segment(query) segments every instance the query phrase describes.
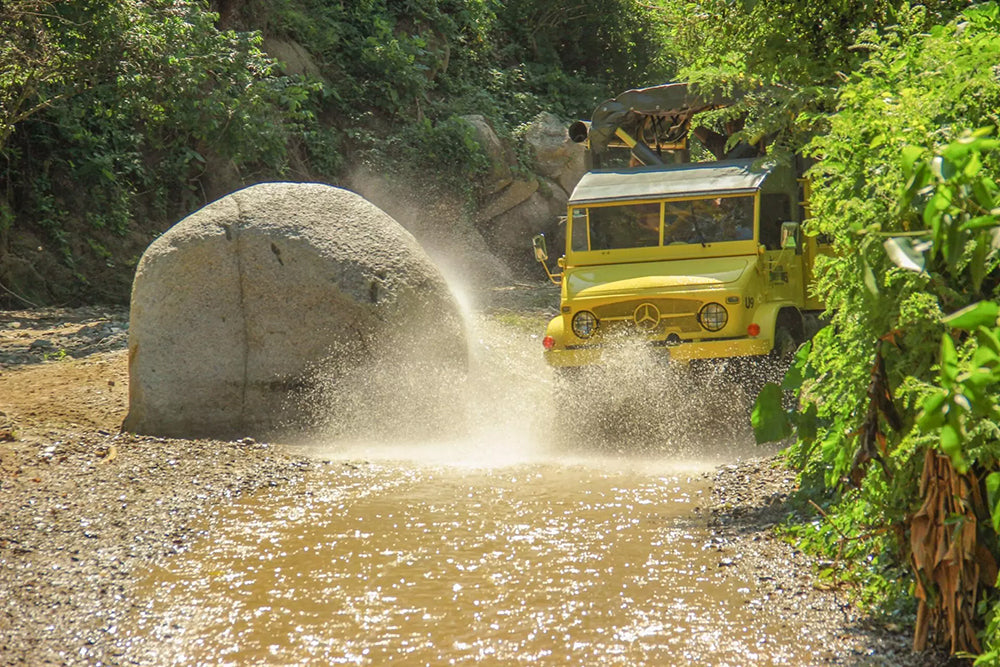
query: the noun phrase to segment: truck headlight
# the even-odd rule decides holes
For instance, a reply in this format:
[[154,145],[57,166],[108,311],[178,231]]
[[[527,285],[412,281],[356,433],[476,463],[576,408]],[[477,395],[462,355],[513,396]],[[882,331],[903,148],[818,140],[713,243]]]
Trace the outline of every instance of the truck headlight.
[[728,318],[728,313],[723,305],[716,303],[708,303],[700,311],[698,317],[701,324],[705,329],[713,332],[721,330],[727,324]]
[[572,318],[572,329],[575,335],[582,339],[586,339],[592,336],[597,327],[598,322],[595,316],[590,311],[580,311]]

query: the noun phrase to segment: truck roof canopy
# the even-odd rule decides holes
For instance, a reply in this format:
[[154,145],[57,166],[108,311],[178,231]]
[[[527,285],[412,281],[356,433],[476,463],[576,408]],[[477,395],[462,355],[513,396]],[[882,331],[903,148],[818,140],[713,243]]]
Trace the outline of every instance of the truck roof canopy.
[[569,199],[571,205],[611,202],[625,200],[655,200],[659,199],[716,195],[750,194],[760,189],[764,181],[774,171],[775,163],[756,159],[745,159],[720,162],[688,163],[649,167],[592,171],[585,174],[577,185]]

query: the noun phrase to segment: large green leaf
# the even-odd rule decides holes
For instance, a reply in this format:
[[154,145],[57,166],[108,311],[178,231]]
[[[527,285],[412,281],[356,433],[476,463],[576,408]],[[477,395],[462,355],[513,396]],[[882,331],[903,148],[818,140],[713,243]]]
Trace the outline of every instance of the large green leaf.
[[953,386],[958,373],[958,360],[957,351],[950,335],[946,334],[942,337],[940,352],[941,382],[944,387],[948,388]]
[[[994,301],[980,301],[943,318],[944,323],[954,328],[972,331],[980,326],[995,326],[1000,316],[1000,304]],[[942,356],[945,350],[942,347]],[[941,362],[944,363],[944,355]],[[952,343],[952,352],[954,348]]]
[[902,165],[904,174],[908,179],[912,177],[914,173],[914,162],[925,153],[925,149],[921,147],[912,145],[907,145],[902,148],[901,154],[902,156]]
[[965,473],[968,467],[963,451],[964,437],[957,416],[949,415],[948,421],[941,427],[940,442],[941,448],[944,453],[949,456],[953,466],[961,473]]
[[987,476],[986,481],[988,504],[992,522],[995,531],[1000,532],[1000,472],[993,472]]
[[934,393],[924,399],[922,403],[921,410],[917,418],[917,424],[919,428],[925,432],[929,432],[939,427],[944,423],[946,416],[944,409],[946,405],[948,397],[948,393],[942,390]]

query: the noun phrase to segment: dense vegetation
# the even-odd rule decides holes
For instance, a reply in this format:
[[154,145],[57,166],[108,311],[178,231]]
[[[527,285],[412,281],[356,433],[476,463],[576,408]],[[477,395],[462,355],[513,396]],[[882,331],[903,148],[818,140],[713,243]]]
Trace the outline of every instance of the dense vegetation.
[[[485,169],[485,160],[458,115],[486,115],[500,134],[509,136],[541,110],[584,118],[610,90],[665,80],[670,59],[662,49],[659,23],[636,0],[603,0],[599,3],[465,0],[369,0],[353,3],[301,0],[189,0],[85,0],[70,3],[47,0],[12,0],[0,4],[0,235],[0,304],[21,307],[27,302],[126,299],[130,270],[150,238],[189,211],[244,184],[282,177],[336,183],[359,162],[410,175],[437,174],[437,180],[471,198],[470,178]],[[306,54],[298,72],[290,75],[262,50],[264,36],[274,43],[297,44]]]
[[[823,265],[817,290],[826,296],[831,322],[802,353],[786,387],[800,388],[800,410],[790,419],[799,429],[791,452],[823,516],[795,530],[805,543],[826,552],[874,601],[919,599],[915,645],[923,646],[929,631],[954,652],[983,653],[981,663],[996,664],[1000,645],[996,586],[1000,489],[997,397],[1000,392],[997,291],[1000,154],[996,140],[1000,87],[995,55],[1000,51],[1000,10],[992,3],[969,9],[948,23],[928,28],[924,8],[903,8],[891,30],[867,31],[855,48],[867,54],[863,63],[837,88],[835,114],[803,113],[798,120],[823,129],[803,150],[820,160],[811,172],[816,185],[809,230],[834,237],[838,254]],[[780,393],[775,387],[760,403],[780,404]],[[783,435],[783,424],[757,422]]]
[[[743,106],[726,113],[747,115],[745,139],[768,138],[774,155],[797,153],[817,160],[809,174],[814,186],[808,232],[833,237],[837,254],[820,267],[816,291],[826,299],[830,324],[800,353],[783,389],[798,391],[799,409],[783,413],[781,387],[768,387],[758,402],[755,423],[762,440],[796,434],[788,457],[802,472],[804,508],[788,528],[803,546],[825,553],[833,565],[822,574],[854,583],[858,596],[886,612],[916,619],[914,647],[924,647],[929,636],[955,653],[979,656],[979,664],[1000,664],[1000,595],[996,592],[1000,521],[1000,370],[998,312],[1000,126],[1000,10],[995,3],[721,2],[667,3],[682,60],[680,76],[711,89],[739,88],[754,91]],[[710,26],[683,21],[683,15],[699,11],[722,18]]]
[[[475,177],[486,163],[458,115],[481,113],[506,137],[540,110],[585,118],[599,101],[625,89],[674,79],[693,81],[705,91],[752,90],[743,103],[703,122],[746,117],[742,138],[767,141],[773,155],[812,157],[814,194],[807,231],[833,237],[838,254],[820,266],[819,292],[826,296],[831,324],[802,350],[784,388],[798,391],[800,409],[784,413],[777,386],[763,392],[755,419],[762,437],[797,435],[788,457],[799,468],[809,502],[789,528],[805,546],[830,554],[829,576],[852,582],[861,598],[887,612],[917,619],[917,646],[929,632],[952,650],[981,654],[981,664],[1000,664],[1000,595],[996,590],[1000,519],[1000,332],[997,328],[1000,84],[1000,8],[961,1],[605,0],[596,3],[474,0],[227,0],[208,4],[192,0],[9,0],[0,6],[0,282],[2,304],[21,306],[23,299],[120,298],[107,275],[129,277],[134,260],[122,248],[141,250],[150,237],[186,212],[242,183],[280,176],[336,181],[360,162],[406,177],[435,172],[439,184],[473,200]],[[262,38],[302,45],[309,58],[293,75],[262,51]],[[32,289],[32,276],[62,271],[91,282],[76,290]],[[58,267],[43,266],[34,246],[58,250]],[[144,230],[134,247],[120,241]]]

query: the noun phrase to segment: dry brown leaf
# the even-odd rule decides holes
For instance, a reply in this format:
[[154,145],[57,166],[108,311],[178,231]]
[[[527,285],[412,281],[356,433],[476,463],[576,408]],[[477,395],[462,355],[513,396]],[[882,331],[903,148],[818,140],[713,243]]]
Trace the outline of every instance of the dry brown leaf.
[[908,522],[910,533],[910,560],[916,576],[916,596],[918,600],[918,615],[913,644],[915,650],[926,648],[930,634],[942,639],[947,638],[952,652],[982,652],[976,635],[976,602],[981,597],[979,586],[994,586],[999,566],[988,549],[978,543],[979,522],[989,516],[980,486],[980,478],[973,472],[958,474],[947,457],[928,450],[926,454],[920,482],[923,504]]

